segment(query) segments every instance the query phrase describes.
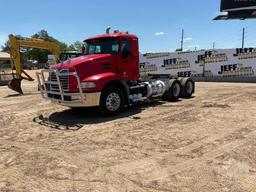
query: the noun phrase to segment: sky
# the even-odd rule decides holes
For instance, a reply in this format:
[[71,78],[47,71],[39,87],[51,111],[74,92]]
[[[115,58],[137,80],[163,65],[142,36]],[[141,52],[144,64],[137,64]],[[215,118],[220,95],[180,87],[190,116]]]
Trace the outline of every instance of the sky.
[[0,0],[0,47],[8,40],[8,34],[22,35],[28,37],[43,29],[47,30],[50,35],[63,42],[70,44],[76,41],[82,41],[88,37],[104,33],[106,28],[110,26],[114,29],[118,29],[122,31],[127,31],[138,36],[140,41],[140,52],[158,52],[173,51],[180,47],[181,35],[182,28],[185,30],[184,46],[185,50],[204,49],[212,48],[215,41],[215,48],[232,48],[241,47],[242,35],[242,28],[245,27],[245,47],[256,47],[256,20],[212,21],[219,13],[220,5],[220,0],[156,0],[158,1],[150,0],[106,0],[74,0],[70,1],[58,0],[14,0],[10,1],[4,0]]

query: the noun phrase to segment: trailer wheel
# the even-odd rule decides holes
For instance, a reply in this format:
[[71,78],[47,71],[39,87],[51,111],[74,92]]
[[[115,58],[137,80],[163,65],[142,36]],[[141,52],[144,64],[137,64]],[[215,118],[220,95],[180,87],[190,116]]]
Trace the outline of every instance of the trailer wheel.
[[166,93],[164,97],[166,100],[171,101],[175,101],[179,99],[181,92],[181,85],[179,81],[175,79],[171,79],[170,82],[170,87],[168,91]]
[[118,88],[114,87],[110,87],[106,89],[105,89],[102,94],[100,102],[99,110],[101,114],[106,115],[113,115],[118,113],[123,108],[124,104],[124,97],[122,91]]
[[193,80],[190,78],[183,78],[180,80],[181,84],[181,97],[184,98],[190,98],[194,92],[195,88],[195,84]]

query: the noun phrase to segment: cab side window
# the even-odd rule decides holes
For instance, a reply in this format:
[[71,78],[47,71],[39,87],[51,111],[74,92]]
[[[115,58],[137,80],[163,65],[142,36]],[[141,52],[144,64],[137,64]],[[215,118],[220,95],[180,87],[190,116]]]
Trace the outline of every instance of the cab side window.
[[113,44],[112,47],[112,53],[116,55],[118,54],[119,46],[119,44]]
[[131,54],[132,52],[131,45],[131,41],[130,41],[127,39],[123,39],[122,50],[122,58],[124,59],[128,58]]

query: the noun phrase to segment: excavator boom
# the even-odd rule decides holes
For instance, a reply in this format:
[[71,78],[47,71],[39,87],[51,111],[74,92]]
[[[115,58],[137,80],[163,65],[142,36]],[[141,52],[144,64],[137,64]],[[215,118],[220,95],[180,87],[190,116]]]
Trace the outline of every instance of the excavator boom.
[[[21,82],[24,78],[25,79],[29,81],[33,81],[34,79],[32,78],[23,70],[20,58],[20,47],[36,48],[48,50],[55,55],[56,59],[56,61],[59,61],[61,52],[60,48],[56,43],[42,40],[38,39],[26,38],[27,39],[18,40],[13,34],[9,35],[10,49],[10,54],[12,67],[15,68],[15,75],[13,79],[8,83],[8,87],[13,90],[21,94],[23,94],[23,92],[21,86]],[[21,75],[24,73],[25,77]]]

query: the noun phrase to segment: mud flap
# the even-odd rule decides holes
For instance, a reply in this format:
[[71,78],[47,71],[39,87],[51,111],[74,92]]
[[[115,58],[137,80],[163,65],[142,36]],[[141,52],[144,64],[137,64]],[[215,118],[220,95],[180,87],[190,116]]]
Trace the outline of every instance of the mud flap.
[[22,79],[19,79],[15,78],[9,82],[8,85],[9,88],[23,95],[23,92],[21,88],[21,83]]

